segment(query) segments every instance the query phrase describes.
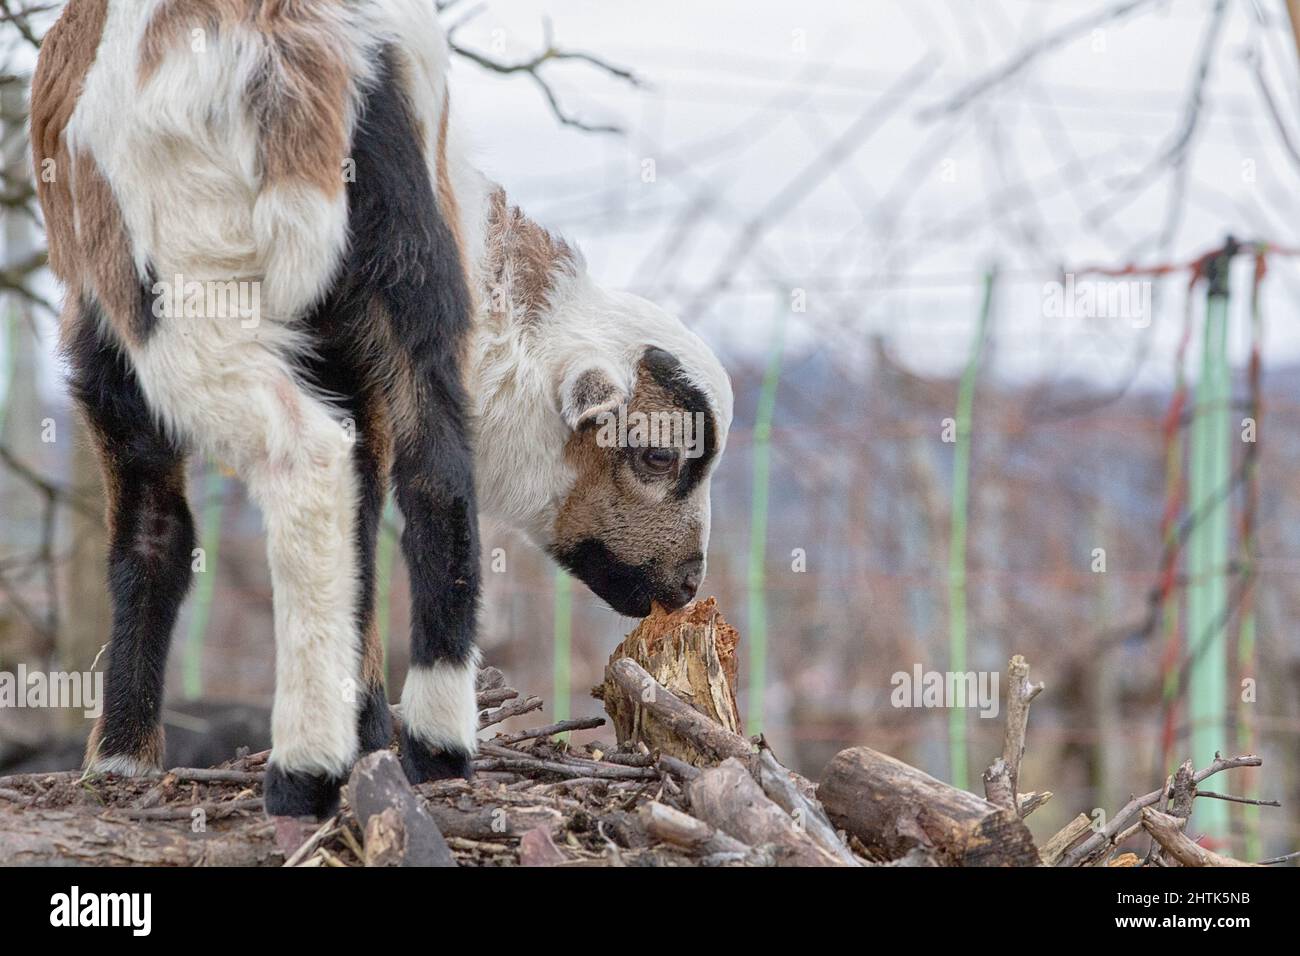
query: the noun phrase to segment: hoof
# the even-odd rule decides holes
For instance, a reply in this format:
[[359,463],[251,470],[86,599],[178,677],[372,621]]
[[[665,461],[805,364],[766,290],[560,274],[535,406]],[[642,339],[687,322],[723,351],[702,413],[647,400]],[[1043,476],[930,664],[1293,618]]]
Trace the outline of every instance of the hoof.
[[313,817],[321,821],[332,815],[338,809],[340,788],[346,777],[329,775],[287,771],[271,763],[267,768],[264,785],[264,802],[266,814],[271,817]]
[[85,770],[85,775],[100,774],[113,774],[125,777],[160,777],[163,772],[157,764],[124,754],[97,756],[89,762]]
[[402,767],[409,781],[414,784],[436,780],[456,778],[472,779],[472,754],[459,748],[437,749],[409,735],[403,727],[400,742]]

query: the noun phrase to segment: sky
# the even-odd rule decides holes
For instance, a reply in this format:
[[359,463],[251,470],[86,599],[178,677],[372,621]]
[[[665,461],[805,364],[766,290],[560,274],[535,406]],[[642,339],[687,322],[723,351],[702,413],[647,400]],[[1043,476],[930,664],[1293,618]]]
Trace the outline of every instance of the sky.
[[[1049,283],[1087,266],[1187,262],[1221,244],[1226,234],[1295,246],[1300,161],[1290,156],[1256,81],[1257,62],[1292,142],[1300,142],[1300,103],[1295,44],[1281,0],[1229,0],[1215,41],[1179,194],[1168,156],[1183,131],[1216,0],[1147,3],[1120,21],[1083,29],[959,111],[941,107],[969,84],[1008,64],[1029,44],[1119,3],[1036,0],[867,0],[855,3],[561,1],[543,5],[558,47],[589,52],[634,71],[644,82],[635,89],[581,63],[551,63],[543,69],[565,110],[589,123],[619,123],[624,135],[592,134],[559,127],[529,77],[500,78],[462,60],[453,67],[454,109],[477,143],[480,163],[535,217],[578,241],[600,280],[646,294],[677,310],[724,351],[765,352],[795,287],[806,290],[807,310],[784,321],[787,348],[863,354],[872,333],[885,336],[890,351],[922,374],[951,374],[964,362],[973,335],[984,269],[998,265],[995,370],[1012,380],[1077,379],[1106,385],[1136,368],[1140,385],[1166,386],[1183,324],[1186,275],[1132,291],[1152,296],[1152,312],[1140,317],[1051,315]],[[463,0],[446,12],[458,42],[509,63],[530,58],[544,42],[539,4],[496,0],[478,8]],[[1265,288],[1265,362],[1276,366],[1300,361],[1300,335],[1289,313],[1300,287],[1296,263],[1275,256]],[[1237,262],[1231,351],[1238,366],[1245,360],[1250,262]],[[724,263],[753,222],[765,222],[760,239],[738,269]],[[843,137],[850,145],[824,177],[811,174]],[[727,291],[702,303],[698,292],[726,274]],[[644,182],[645,161],[655,161],[654,182]]]
[[[1130,375],[1141,386],[1164,387],[1171,379],[1184,316],[1185,275],[1131,290],[1151,297],[1152,313],[1140,317],[1057,315],[1048,305],[1056,281],[1087,266],[1189,261],[1233,235],[1298,246],[1300,157],[1292,156],[1258,86],[1258,64],[1291,142],[1300,143],[1300,74],[1283,0],[1227,0],[1178,193],[1168,156],[1182,129],[1216,0],[1149,0],[1120,21],[1068,30],[1069,38],[958,110],[943,110],[962,89],[1013,62],[1024,48],[1121,3],[1074,0],[934,0],[635,2],[628,0],[457,0],[443,15],[459,43],[506,63],[528,60],[542,47],[546,20],[557,45],[631,69],[641,81],[635,88],[582,61],[552,61],[542,71],[565,111],[590,124],[618,124],[622,134],[584,132],[559,125],[529,76],[500,77],[458,57],[453,66],[453,112],[475,145],[476,159],[532,216],[578,242],[600,281],[639,292],[676,311],[728,356],[762,356],[781,333],[788,352],[829,351],[841,362],[865,361],[872,335],[920,375],[953,375],[969,354],[986,268],[998,266],[992,370],[1011,381],[1080,380],[1106,386]],[[1265,363],[1276,367],[1300,361],[1300,329],[1289,315],[1300,288],[1296,262],[1275,256],[1264,291]],[[1242,365],[1248,343],[1245,295],[1237,295],[1231,336],[1233,361]],[[1250,262],[1240,261],[1233,275],[1238,291],[1248,287]]]

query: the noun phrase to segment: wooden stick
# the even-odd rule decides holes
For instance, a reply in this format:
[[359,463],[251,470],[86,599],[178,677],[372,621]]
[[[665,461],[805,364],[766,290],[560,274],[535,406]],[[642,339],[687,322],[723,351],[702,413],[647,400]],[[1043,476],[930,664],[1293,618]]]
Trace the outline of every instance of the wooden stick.
[[702,854],[729,853],[748,854],[753,848],[701,820],[659,802],[648,802],[640,808],[639,815],[646,830],[652,837]]
[[478,729],[482,730],[512,717],[518,716],[532,711],[539,710],[544,706],[541,697],[531,696],[523,700],[512,700],[495,709],[482,714],[479,721]]
[[750,846],[774,845],[779,849],[778,866],[841,866],[840,860],[824,849],[802,829],[775,803],[767,798],[740,759],[728,758],[719,765],[704,772],[687,787],[693,813],[701,820]]
[[[1196,790],[1192,782],[1192,778],[1195,770],[1193,763],[1189,758],[1178,768],[1173,776],[1168,804],[1170,815],[1182,821],[1181,826],[1185,827],[1192,811]],[[1174,865],[1174,859],[1166,850],[1161,855],[1161,864],[1166,866]],[[1113,841],[1117,844],[1123,842],[1123,837]]]
[[915,847],[933,851],[943,864],[959,866],[1038,866],[1039,855],[1029,831],[1017,811],[991,803],[968,791],[956,788],[896,759],[863,746],[843,750],[826,767],[816,793],[833,823],[849,832],[863,844],[871,859],[890,860],[899,858]]
[[658,775],[654,768],[627,767],[594,763],[583,765],[547,760],[519,755],[505,756],[492,756],[474,761],[475,770],[546,771],[568,777],[580,777],[589,776],[607,779],[630,780],[656,780]]
[[1188,821],[1148,807],[1141,810],[1141,824],[1163,848],[1168,857],[1184,866],[1193,867],[1239,867],[1256,865],[1220,855],[1198,845],[1182,831]]
[[1026,817],[1036,810],[1048,803],[1054,796],[1053,791],[1034,791],[1027,793],[1019,793],[1017,801],[1019,814],[1022,818]]
[[123,808],[110,811],[109,818],[119,815],[130,819],[153,820],[188,820],[192,818],[194,809],[202,809],[208,819],[220,819],[234,812],[260,810],[263,806],[263,799],[259,797],[245,797],[218,803],[146,808]]
[[578,730],[594,729],[605,725],[605,719],[600,717],[591,717],[565,720],[541,727],[510,734],[498,734],[491,742],[504,745],[516,743],[526,740],[553,736],[557,734]]
[[1043,846],[1040,851],[1040,858],[1045,866],[1055,866],[1066,852],[1089,832],[1092,826],[1090,817],[1086,813],[1081,813],[1050,838]]
[[1282,804],[1276,800],[1267,800],[1247,798],[1198,789],[1194,795],[1198,797],[1209,798],[1250,805],[1280,808]]
[[1020,767],[1024,752],[1030,703],[1043,689],[1043,683],[1031,684],[1028,679],[1029,666],[1023,656],[1017,654],[1012,657],[1008,665],[1007,717],[1004,734],[1003,752],[985,772],[983,779],[987,798],[990,802],[1016,812],[1023,817],[1017,798]]
[[698,768],[669,754],[660,754],[656,765],[662,772],[678,777],[684,781],[688,782],[699,776],[702,771]]
[[260,784],[264,779],[265,771],[246,771],[212,768],[176,768],[166,772],[178,781],[186,782],[223,783]]
[[795,784],[786,768],[779,764],[769,749],[762,748],[752,771],[764,793],[789,814],[800,828],[843,865],[860,866],[860,862],[842,842],[836,829],[831,823],[820,803],[805,796]]
[[335,814],[319,826],[306,841],[299,846],[284,862],[283,867],[294,867],[302,864],[305,859],[310,856],[325,838],[328,833],[337,825],[339,814]]
[[1287,862],[1294,859],[1300,858],[1300,851],[1296,851],[1288,854],[1259,861],[1258,865],[1274,865]]
[[[1109,820],[1108,824],[1064,855],[1057,865],[1064,866],[1077,866],[1086,864],[1104,852],[1115,834],[1121,833],[1139,819],[1142,809],[1152,807],[1170,793],[1171,788],[1167,785],[1140,797],[1134,797]],[[1243,755],[1226,759],[1217,754],[1210,766],[1192,775],[1193,786],[1224,770],[1262,766],[1262,759],[1254,755]]]

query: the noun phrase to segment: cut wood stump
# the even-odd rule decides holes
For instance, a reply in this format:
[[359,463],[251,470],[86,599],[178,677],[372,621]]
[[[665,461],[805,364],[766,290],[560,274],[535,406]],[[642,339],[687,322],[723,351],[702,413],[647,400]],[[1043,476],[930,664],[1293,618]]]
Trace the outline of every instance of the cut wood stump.
[[1029,831],[1015,810],[995,805],[971,793],[950,786],[905,763],[863,746],[842,751],[828,764],[817,794],[833,822],[859,840],[876,859],[894,860],[919,847],[934,853],[941,864],[960,866],[1038,866],[1038,852]]
[[612,668],[618,660],[629,657],[670,694],[729,733],[741,735],[741,723],[736,702],[738,634],[719,613],[715,599],[711,597],[671,613],[657,607],[611,654],[603,683],[592,690],[593,697],[602,700],[611,719],[619,743],[640,742],[650,748],[695,764],[717,760],[716,754],[702,753],[695,743],[678,735],[660,716],[640,705],[639,695],[631,696],[618,684]]

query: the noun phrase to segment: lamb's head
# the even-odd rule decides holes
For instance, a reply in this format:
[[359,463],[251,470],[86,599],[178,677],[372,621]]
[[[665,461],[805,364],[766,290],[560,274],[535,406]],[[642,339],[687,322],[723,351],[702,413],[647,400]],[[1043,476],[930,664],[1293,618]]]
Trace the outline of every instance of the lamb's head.
[[617,612],[640,618],[650,613],[653,601],[673,610],[691,601],[703,581],[710,528],[710,481],[726,442],[732,414],[731,384],[719,361],[704,342],[653,304],[632,295],[607,294],[600,347],[576,351],[560,388],[561,412],[569,429],[563,455],[571,481],[556,510],[547,550]]

